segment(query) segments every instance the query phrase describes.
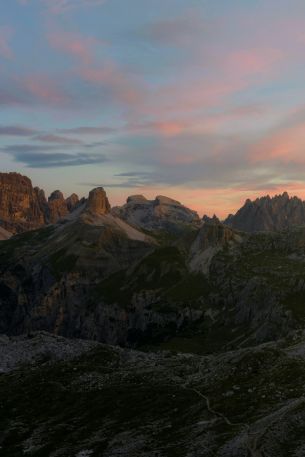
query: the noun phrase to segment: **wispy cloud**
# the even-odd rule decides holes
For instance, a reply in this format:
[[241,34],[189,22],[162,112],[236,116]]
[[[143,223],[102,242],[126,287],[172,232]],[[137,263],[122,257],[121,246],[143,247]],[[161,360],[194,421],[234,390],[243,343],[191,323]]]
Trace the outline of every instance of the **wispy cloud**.
[[83,135],[99,135],[115,133],[117,130],[116,128],[104,126],[91,126],[80,126],[78,127],[62,129],[58,129],[59,132],[68,134]]
[[9,43],[11,38],[12,38],[14,32],[12,28],[8,26],[1,26],[0,24],[0,57],[2,57],[6,59],[11,60],[14,56],[12,49]]
[[130,32],[130,36],[139,39],[147,41],[154,44],[179,47],[182,46],[192,47],[195,41],[203,39],[206,32],[211,26],[202,14],[200,8],[189,8],[184,14],[165,19],[160,19]]
[[286,117],[276,126],[272,129],[268,131],[256,142],[251,151],[251,155],[253,163],[261,163],[274,162],[286,164],[295,164],[304,165],[305,163],[304,151],[305,147],[305,137],[304,133],[305,129],[305,107],[301,106]]
[[21,83],[28,92],[38,100],[52,105],[61,106],[68,102],[69,97],[65,91],[61,89],[58,81],[54,81],[49,75],[45,74],[37,74],[37,73],[26,77]]
[[139,81],[135,78],[130,76],[122,71],[114,62],[109,61],[102,66],[82,67],[79,72],[81,78],[88,83],[104,89],[112,99],[114,103],[118,102],[130,108],[134,108],[141,105],[145,96],[145,91],[143,85],[143,81]]
[[50,134],[41,134],[43,135],[38,135],[33,138],[35,141],[39,141],[44,143],[48,143],[52,144],[52,143],[64,145],[82,145],[83,143],[80,139],[70,138],[58,135]]
[[13,136],[30,137],[38,133],[38,131],[34,129],[22,126],[14,125],[7,126],[1,125],[0,126],[0,136]]
[[90,36],[85,36],[79,33],[73,32],[69,32],[56,29],[54,30],[50,30],[47,37],[49,42],[52,47],[58,50],[63,53],[67,54],[78,59],[85,65],[91,64],[94,59],[94,51],[97,46],[105,45],[102,41]]
[[75,9],[93,7],[99,6],[105,3],[108,0],[19,0],[19,3],[23,5],[27,5],[35,2],[39,3],[44,7],[51,13],[55,15],[68,12]]
[[105,157],[99,154],[84,155],[83,153],[74,154],[60,153],[45,153],[38,155],[34,153],[26,153],[21,155],[17,153],[14,156],[15,161],[22,163],[26,166],[30,168],[58,168],[76,166],[83,166],[87,165],[100,164],[106,161]]
[[92,153],[87,154],[83,152],[70,153],[62,152],[58,152],[59,147],[50,145],[41,147],[37,145],[23,144],[25,145],[11,145],[1,148],[1,152],[9,155],[14,161],[22,164],[30,168],[58,168],[72,166],[76,166],[96,164],[106,163],[107,159],[102,153]]

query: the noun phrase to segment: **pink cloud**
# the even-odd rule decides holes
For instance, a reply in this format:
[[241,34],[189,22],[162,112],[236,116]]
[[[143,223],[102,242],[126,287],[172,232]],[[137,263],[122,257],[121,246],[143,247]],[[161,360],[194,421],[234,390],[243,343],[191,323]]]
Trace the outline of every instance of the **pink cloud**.
[[106,45],[104,41],[91,37],[84,36],[78,33],[69,32],[57,30],[51,30],[48,35],[48,40],[51,46],[69,55],[75,57],[76,61],[75,67],[73,71],[74,75],[92,86],[100,87],[105,90],[106,97],[110,96],[114,101],[125,105],[128,109],[138,107],[143,97],[142,82],[133,76],[128,75],[128,71],[123,71],[113,60],[108,60],[101,66],[98,61],[96,54],[98,47]]
[[93,62],[94,56],[94,48],[99,45],[105,44],[93,37],[87,37],[83,36],[78,33],[74,33],[56,30],[49,33],[48,36],[48,40],[50,44],[53,48],[57,49],[62,52],[70,55],[75,57],[81,61],[83,65],[88,65]]
[[61,105],[67,102],[67,96],[58,86],[56,82],[47,75],[42,75],[36,74],[27,77],[22,83],[25,89],[32,95],[40,101],[49,103],[47,104]]
[[13,58],[13,52],[9,44],[9,42],[13,34],[13,30],[10,27],[6,26],[0,26],[0,56],[4,57],[4,58],[9,60]]
[[255,144],[251,151],[251,158],[252,162],[263,162],[275,160],[284,163],[294,162],[296,163],[305,164],[304,149],[305,151],[305,121],[301,119],[292,125],[289,125],[289,121],[287,119],[287,125],[283,125],[272,131]]
[[174,136],[178,135],[184,131],[188,126],[188,122],[178,121],[155,121],[157,122],[132,123],[127,125],[127,131],[134,133],[153,133],[157,132],[165,136]]
[[102,67],[84,67],[79,70],[79,74],[83,80],[99,86],[103,86],[108,89],[115,100],[123,103],[130,107],[133,106],[138,106],[142,103],[143,95],[143,91],[140,84],[126,74],[124,74],[113,62],[109,62]]
[[157,119],[185,116],[198,111],[202,112],[206,109],[216,106],[221,103],[224,103],[225,99],[242,90],[247,87],[247,82],[240,80],[236,80],[224,81],[220,80],[216,81],[206,80],[204,78],[192,82],[188,81],[179,81],[175,84],[165,85],[156,90],[152,90],[149,95],[143,108],[143,112],[148,115],[153,116]]
[[231,101],[235,95],[263,84],[278,74],[278,69],[283,57],[280,52],[274,49],[251,49],[247,51],[233,51],[226,56],[220,55],[215,59],[211,67],[216,76],[212,77],[204,71],[205,64],[198,59],[197,66],[202,66],[202,77],[194,79],[192,71],[187,68],[181,72],[175,81],[149,91],[141,108],[142,115],[155,118],[160,125],[172,122],[172,118],[181,118],[187,122],[179,121],[179,126],[172,129],[172,134],[177,134],[184,130],[197,131],[212,131],[223,123],[244,117],[245,113],[239,112],[207,116],[204,112],[211,108],[221,107]]
[[131,133],[142,134],[159,134],[166,137],[174,137],[185,133],[202,134],[214,134],[220,131],[225,127],[231,126],[235,122],[253,125],[253,120],[258,118],[267,112],[271,112],[265,106],[259,105],[246,105],[238,107],[232,108],[213,114],[205,114],[201,113],[191,116],[188,114],[177,119],[173,116],[168,115],[160,110],[159,121],[133,122],[126,124],[126,130]]
[[275,49],[270,49],[252,49],[238,50],[229,54],[227,58],[224,61],[224,70],[230,74],[231,72],[242,77],[250,76],[264,73],[272,71],[283,56],[279,50]]

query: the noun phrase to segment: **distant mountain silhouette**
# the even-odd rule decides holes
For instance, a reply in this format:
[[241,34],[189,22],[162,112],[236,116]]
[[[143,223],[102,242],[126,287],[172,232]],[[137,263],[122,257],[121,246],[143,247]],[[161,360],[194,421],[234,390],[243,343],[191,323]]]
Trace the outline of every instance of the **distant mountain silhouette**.
[[286,191],[282,194],[271,197],[268,195],[257,199],[253,201],[247,199],[243,207],[238,210],[235,215],[229,215],[227,219],[223,222],[227,225],[238,230],[250,232],[261,231],[276,231],[299,225],[305,225],[305,202],[296,196],[290,197]]

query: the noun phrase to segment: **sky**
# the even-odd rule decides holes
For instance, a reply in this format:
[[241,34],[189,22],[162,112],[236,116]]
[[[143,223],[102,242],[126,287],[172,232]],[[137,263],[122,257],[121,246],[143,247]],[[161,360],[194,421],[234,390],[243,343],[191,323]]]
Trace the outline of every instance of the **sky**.
[[61,189],[68,197],[73,191],[84,197],[92,187],[104,186],[112,205],[123,204],[128,195],[141,194],[151,198],[161,194],[174,198],[203,214],[224,216],[237,210],[246,199],[286,191],[305,199],[305,0],[0,0],[0,171],[17,171],[30,177],[35,185],[45,189],[47,196],[53,189]]

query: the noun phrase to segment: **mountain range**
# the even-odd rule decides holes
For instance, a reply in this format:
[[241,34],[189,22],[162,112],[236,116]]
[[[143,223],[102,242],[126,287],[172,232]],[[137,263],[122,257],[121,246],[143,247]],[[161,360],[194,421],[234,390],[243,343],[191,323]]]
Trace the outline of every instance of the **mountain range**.
[[303,383],[305,371],[305,228],[302,218],[303,202],[286,194],[249,201],[235,214],[222,223],[216,216],[203,218],[177,201],[160,195],[150,201],[140,195],[130,196],[124,206],[111,208],[106,192],[102,187],[91,190],[87,198],[79,199],[75,194],[65,200],[60,191],[54,191],[47,201],[42,190],[33,187],[29,179],[15,173],[0,175],[0,335],[0,406],[5,413],[0,416],[0,442],[4,456],[30,455],[37,456],[157,456],[280,457],[304,455],[305,404]]
[[[0,239],[6,238],[10,235],[42,227],[56,222],[74,211],[85,202],[85,198],[80,198],[74,193],[65,199],[61,190],[54,190],[47,199],[43,190],[38,187],[33,187],[30,179],[17,173],[0,173]],[[247,199],[244,204],[234,215],[230,214],[222,223],[235,229],[247,232],[268,231],[278,231],[294,226],[305,225],[305,202],[296,196],[290,197],[286,191],[282,194],[272,197],[268,195],[254,200]],[[215,215],[211,218],[205,215],[201,220],[196,212],[183,206],[179,202],[164,196],[158,196],[153,200],[148,200],[142,195],[134,195],[128,197],[125,205],[112,208],[111,213],[133,226],[143,229],[152,230],[165,229],[171,231],[179,231],[179,222],[182,226],[189,223],[195,226],[200,226],[201,222],[220,221]]]
[[244,205],[237,211],[235,215],[229,215],[224,223],[236,229],[249,232],[262,231],[276,231],[286,229],[293,226],[298,226],[305,225],[305,202],[295,196],[290,198],[287,192],[283,192],[285,193],[271,197],[268,195],[254,200],[254,201],[247,199]]

